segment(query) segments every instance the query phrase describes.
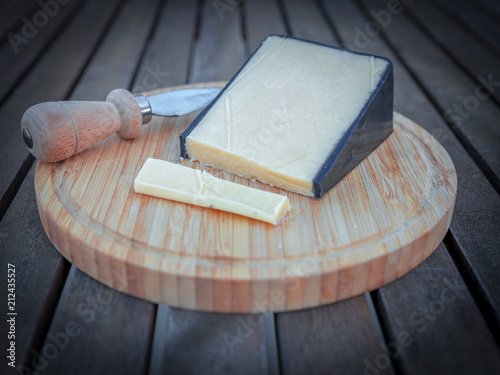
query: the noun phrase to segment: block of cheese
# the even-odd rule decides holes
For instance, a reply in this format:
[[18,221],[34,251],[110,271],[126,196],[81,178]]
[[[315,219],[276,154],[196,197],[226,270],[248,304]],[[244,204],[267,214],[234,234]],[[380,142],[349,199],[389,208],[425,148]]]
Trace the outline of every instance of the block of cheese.
[[139,193],[195,205],[217,209],[245,216],[274,224],[278,224],[290,209],[290,203],[287,196],[272,193],[216,178],[206,172],[161,160],[148,158],[134,181],[134,190]]
[[190,125],[180,136],[181,155],[238,175],[259,180],[291,191],[319,198],[350,171],[391,134],[393,117],[393,87],[392,64],[387,58],[353,52],[291,37],[268,36],[217,97]]

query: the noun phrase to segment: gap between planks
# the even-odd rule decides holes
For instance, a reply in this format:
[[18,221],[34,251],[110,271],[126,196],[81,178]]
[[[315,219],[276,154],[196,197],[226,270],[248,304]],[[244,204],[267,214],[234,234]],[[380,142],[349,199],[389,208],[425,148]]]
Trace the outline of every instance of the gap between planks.
[[446,249],[454,263],[457,270],[471,294],[488,327],[492,333],[498,346],[500,347],[500,322],[496,313],[495,308],[491,303],[492,299],[488,292],[477,277],[474,271],[469,265],[452,232],[448,231],[444,240],[443,239]]

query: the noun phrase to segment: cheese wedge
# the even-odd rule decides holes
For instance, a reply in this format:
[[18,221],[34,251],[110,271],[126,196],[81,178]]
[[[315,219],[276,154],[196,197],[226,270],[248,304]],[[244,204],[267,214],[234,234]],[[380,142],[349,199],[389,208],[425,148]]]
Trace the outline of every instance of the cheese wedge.
[[134,181],[135,192],[194,205],[212,208],[237,214],[274,224],[278,224],[290,209],[290,203],[287,196],[264,191],[216,178],[206,172],[161,160],[148,158]]
[[393,98],[392,63],[385,58],[357,53],[289,37],[269,36],[261,45],[219,95],[181,135],[181,155],[238,175],[259,180],[295,192],[319,198],[342,178],[392,133]]

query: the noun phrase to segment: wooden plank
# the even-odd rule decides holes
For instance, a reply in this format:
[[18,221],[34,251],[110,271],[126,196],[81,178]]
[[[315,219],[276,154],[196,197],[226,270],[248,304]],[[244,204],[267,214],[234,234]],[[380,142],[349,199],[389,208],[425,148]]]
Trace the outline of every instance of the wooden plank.
[[161,344],[160,354],[153,357],[150,367],[150,375],[170,373],[181,374],[257,374],[267,374],[266,350],[265,341],[263,340],[264,332],[263,316],[259,314],[248,315],[230,314],[222,314],[184,310],[164,306],[158,316],[166,321],[164,331],[156,331],[154,335],[161,335],[161,341],[155,343],[156,351]]
[[[160,305],[156,320],[155,335],[149,374],[181,373],[268,373],[266,358],[266,345],[262,315],[218,314],[183,310]],[[221,14],[224,19],[220,20],[215,9],[208,8],[214,5],[205,1],[205,7],[202,11],[200,38],[196,46],[193,67],[190,76],[190,80],[212,80],[229,79],[243,61],[242,35],[234,35],[241,30],[235,26],[240,22],[236,17],[237,9],[229,10]],[[186,60],[180,59],[175,62],[180,66],[173,68],[177,70],[189,66],[187,54],[182,54]],[[197,2],[191,2],[187,14],[196,15],[195,8]],[[177,12],[165,12],[165,23],[172,17],[177,17]],[[233,73],[220,68],[219,64],[232,67]],[[217,51],[226,55],[217,57]],[[189,29],[181,29],[185,33],[190,33]],[[209,51],[212,47],[216,49],[213,53]],[[208,57],[216,56],[213,60]],[[180,77],[184,76],[181,70]],[[190,22],[187,18],[184,22]]]
[[196,32],[197,0],[190,0],[184,1],[172,0],[167,2],[163,9],[152,39],[148,44],[139,69],[132,92],[136,93],[146,91],[150,91],[158,88],[178,85],[186,83],[188,79],[190,55]]
[[[19,306],[19,323],[16,328],[16,365],[21,366],[33,356],[31,350],[39,347],[44,339],[39,335],[44,333],[53,313],[66,273],[65,261],[54,249],[45,235],[39,219],[33,185],[34,167],[13,204],[0,224],[2,235],[2,261],[18,265],[18,292],[15,305]],[[19,142],[19,121],[25,105],[24,97],[34,103],[44,99],[45,95],[50,94],[63,97],[65,92],[71,88],[72,80],[79,72],[75,70],[82,66],[93,48],[112,13],[115,4],[95,1],[88,4],[59,41],[51,48],[33,71],[28,80],[19,86],[18,90],[2,109],[2,138],[1,142],[2,160],[2,194],[16,175],[16,179],[10,186],[20,185],[24,178],[23,172],[18,175],[19,166],[24,164],[27,172],[32,161],[27,166],[24,162],[27,152]],[[57,75],[68,78],[65,85],[53,79]],[[73,65],[68,67],[66,62],[71,56]],[[77,52],[72,48],[71,43],[79,45]],[[89,25],[93,28],[91,32],[86,32]],[[16,193],[16,189],[12,189],[12,196]],[[36,87],[48,81],[47,85]],[[9,162],[14,165],[8,167]],[[87,21],[92,18],[92,23]]]
[[[472,296],[457,271],[443,245],[421,266],[404,276],[399,280],[380,289],[378,295],[378,303],[382,311],[384,324],[387,328],[390,354],[404,374],[491,374],[496,373],[500,368],[500,349],[476,305]],[[400,340],[400,336],[406,336],[405,341]]]
[[377,323],[377,318],[373,309],[370,296],[366,294],[340,303],[329,305],[319,308],[288,313],[278,314],[277,319],[278,335],[282,369],[282,374],[303,374],[307,373],[322,374],[330,374],[334,368],[335,373],[346,374],[366,374],[371,367],[379,365],[377,374],[393,374],[391,359],[387,360],[384,350],[384,339]]
[[[463,255],[463,260],[477,284],[482,297],[491,308],[493,325],[498,327],[500,298],[499,277],[496,269],[500,264],[497,235],[500,231],[500,223],[496,219],[500,211],[500,198],[476,165],[450,130],[443,119],[398,56],[380,34],[367,40],[360,39],[360,35],[370,20],[361,8],[348,1],[324,4],[341,37],[344,45],[352,49],[385,56],[392,60],[395,68],[395,109],[420,123],[428,131],[444,146],[454,162],[458,177],[458,194],[450,230],[459,245],[459,250]],[[391,22],[395,22],[399,15],[394,15]]]
[[[100,36],[116,6],[116,2],[97,3],[91,0],[84,7],[68,29],[52,44],[50,48],[24,78],[0,109],[1,122],[0,129],[2,136],[0,143],[1,156],[0,161],[0,198],[0,213],[7,208],[15,192],[15,187],[19,185],[19,180],[23,178],[25,174],[17,175],[27,160],[29,166],[33,159],[27,159],[29,154],[20,135],[20,121],[25,110],[30,106],[42,101],[58,100],[67,97]],[[95,16],[87,17],[89,13]]]
[[[145,373],[148,365],[149,351],[156,308],[153,304],[138,300],[111,289],[90,278],[72,266],[57,309],[48,331],[52,333],[65,333],[68,337],[58,356],[46,357],[53,340],[49,334],[39,350],[40,354],[32,359],[32,362],[42,357],[47,359],[46,372],[52,374],[118,372],[126,374]],[[73,93],[70,99],[103,99],[112,88],[131,86],[134,74],[143,52],[143,48],[155,20],[160,0],[139,1],[133,0],[125,4],[87,67]],[[112,275],[119,288],[120,283],[126,284],[127,280],[120,275]],[[120,345],[114,345],[117,336],[124,338]],[[73,327],[73,334],[67,332],[69,326]]]
[[279,0],[272,1],[264,0],[252,1],[244,2],[244,10],[247,42],[251,53],[255,50],[266,36],[273,34],[282,34],[286,35],[288,32],[279,4]]
[[[2,71],[2,75],[0,75],[0,104],[28,70],[44,52],[53,40],[63,33],[69,22],[76,14],[80,9],[82,1],[73,1],[65,5],[60,7],[58,11],[47,23],[44,27],[39,28],[35,36],[30,39],[25,38],[22,42],[5,43],[0,46],[0,71]],[[17,29],[15,32],[17,36],[24,38],[21,30]],[[17,5],[25,2],[16,2]]]
[[[500,140],[500,109],[489,97],[481,87],[467,77],[460,68],[408,19],[404,11],[396,16],[392,17],[391,21],[383,30],[389,41],[397,49],[398,53],[421,84],[433,102],[437,106],[456,134],[498,192],[500,188],[499,176],[500,172],[500,148],[496,147]],[[367,10],[375,12],[386,8],[387,4],[381,0],[368,0],[364,2]],[[490,75],[483,78],[497,80],[492,71]],[[405,46],[421,46],[418,48],[409,48]]]
[[40,374],[99,374],[103,373],[138,374],[145,374],[148,364],[150,345],[156,308],[153,304],[128,296],[95,281],[74,267],[72,267],[62,293],[45,341],[32,360],[32,363],[43,363]]
[[498,20],[500,17],[500,4],[495,0],[477,0],[476,4],[486,15],[490,16],[493,21]]
[[203,4],[201,11],[201,21],[198,40],[196,42],[190,75],[189,82],[203,82],[229,80],[237,71],[244,61],[246,53],[243,41],[241,21],[239,6],[235,3],[217,2],[212,2],[208,1]]
[[37,7],[35,7],[36,0],[30,0],[26,1],[10,1],[2,3],[2,8],[0,14],[0,43],[4,43],[7,38],[7,34],[13,30],[17,25],[23,22],[21,19],[24,16],[30,16]]
[[[284,374],[317,373],[331,373],[332,369],[340,369],[338,373],[362,373],[367,361],[374,361],[380,349],[379,343],[385,342],[368,294],[339,303],[297,312],[277,314],[277,327],[280,356],[281,369]],[[340,45],[322,14],[322,9],[304,1],[295,1],[284,4],[286,11],[285,16],[289,23],[292,35],[334,45]],[[392,363],[388,363],[387,368],[379,373],[393,373]]]
[[316,4],[306,0],[290,0],[283,3],[286,13],[286,15],[290,28],[291,35],[310,40],[331,45],[338,45],[338,42],[332,30],[326,21],[321,11]]
[[248,1],[243,3],[245,20],[248,50],[248,54],[252,53],[267,36],[273,34],[282,35],[286,35],[287,31],[285,26],[281,19],[280,10],[276,1],[262,0],[255,0],[253,1]]
[[71,95],[71,100],[92,100],[105,101],[109,92],[116,88],[122,88],[129,89],[133,83],[134,77],[141,60],[145,45],[151,32],[161,0],[146,0],[141,3],[137,0],[130,0],[125,4],[121,4],[119,14],[89,64],[86,68]]
[[494,77],[498,77],[500,70],[500,58],[492,51],[476,41],[476,39],[465,30],[455,23],[454,20],[437,8],[435,4],[426,0],[416,2],[405,0],[401,1],[407,12],[405,13],[412,15],[412,20],[430,34],[435,42],[439,43],[440,48],[448,52],[455,60],[456,64],[464,68],[473,79],[475,79],[477,84],[481,84],[486,90],[490,91],[491,96],[495,99],[497,103],[500,103],[500,91],[489,85],[484,85],[482,81],[479,77],[487,78],[491,73]]
[[[31,348],[40,345],[41,339],[38,335],[50,321],[67,273],[69,265],[54,248],[45,234],[39,219],[35,196],[34,183],[34,168],[31,168],[8,211],[0,223],[1,268],[7,273],[7,264],[13,264],[15,268],[15,309],[17,313],[15,331],[15,365],[19,368],[30,356]],[[1,296],[7,302],[7,277],[0,278]],[[7,367],[4,363],[2,371],[7,374],[17,374],[16,368]],[[0,342],[0,348],[6,353],[10,340],[5,339]],[[7,332],[7,324],[2,322],[2,332]]]
[[454,1],[448,0],[439,0],[435,3],[438,5],[445,11],[454,18],[454,20],[467,29],[467,31],[475,35],[477,39],[488,47],[494,50],[498,56],[500,52],[500,39],[496,36],[500,35],[500,24],[489,17],[478,8],[476,4],[473,5],[467,1],[461,0]]
[[6,0],[1,4],[0,5],[0,11],[2,11],[6,10],[13,5],[14,2],[15,4],[15,0]]

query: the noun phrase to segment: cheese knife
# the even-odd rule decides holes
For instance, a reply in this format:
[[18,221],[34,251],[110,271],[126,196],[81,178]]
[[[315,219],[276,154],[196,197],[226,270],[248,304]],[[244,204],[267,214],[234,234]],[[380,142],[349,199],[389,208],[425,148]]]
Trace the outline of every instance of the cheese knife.
[[139,133],[142,125],[149,123],[154,115],[170,117],[182,116],[207,106],[220,92],[222,88],[207,87],[205,88],[192,88],[169,91],[146,97],[141,95],[135,96],[125,89],[116,89],[110,92],[105,102],[89,101],[65,101],[40,103],[29,108],[24,114],[21,121],[21,127],[23,139],[28,149],[37,159],[47,162],[55,162],[63,160],[88,148],[116,132],[121,137],[125,139],[135,138]]

